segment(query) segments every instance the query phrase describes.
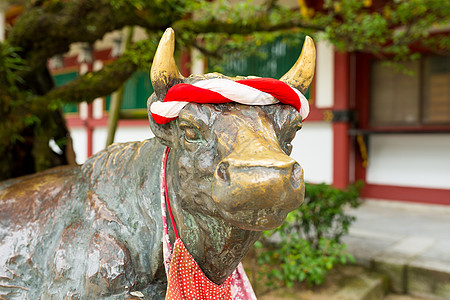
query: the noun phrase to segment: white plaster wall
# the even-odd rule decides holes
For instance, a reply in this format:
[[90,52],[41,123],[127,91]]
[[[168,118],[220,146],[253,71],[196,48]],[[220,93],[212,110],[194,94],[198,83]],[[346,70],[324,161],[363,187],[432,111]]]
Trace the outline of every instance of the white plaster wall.
[[[147,126],[122,126],[117,129],[115,137],[114,142],[119,142],[142,141],[146,139],[150,138],[154,136],[149,127]],[[74,127],[70,129],[70,130],[73,141],[74,149],[76,156],[76,161],[79,165],[83,163],[87,160],[87,133],[85,128],[79,127]],[[94,154],[104,149],[106,141],[107,135],[107,127],[97,127],[93,133],[93,152]]]
[[191,48],[191,74],[204,74],[205,72],[205,64],[204,57],[200,51],[195,48]]
[[450,189],[450,134],[390,134],[388,135],[371,135],[369,142],[369,163],[367,173],[367,182],[374,184],[392,185],[416,187]]
[[317,44],[317,57],[315,77],[315,103],[318,108],[329,108],[333,106],[334,100],[334,50],[333,46],[324,40],[320,40]]
[[107,128],[105,127],[96,127],[93,132],[93,136],[92,153],[94,154],[104,149],[105,147],[106,140],[107,136]]
[[[149,127],[150,126],[123,126],[117,128],[114,140],[115,144],[117,142],[124,143],[122,142],[141,141],[150,138],[154,136]],[[98,127],[94,130],[93,137],[93,152],[94,154],[104,149],[106,141],[107,135],[107,127]]]
[[149,126],[149,125],[145,126],[137,126],[133,127],[131,126],[123,127],[119,127],[116,133],[115,137],[114,142],[119,142],[138,141],[142,141],[149,138],[154,137],[154,135]]
[[87,134],[85,129],[81,127],[70,128],[71,137],[72,137],[74,151],[76,156],[76,163],[81,164],[85,162],[87,158],[87,143],[86,145],[87,138]]
[[5,17],[4,8],[2,4],[0,2],[0,42],[4,41],[5,37]]
[[332,183],[333,167],[333,139],[332,124],[324,122],[314,122],[308,123],[306,120],[301,130],[297,134],[292,143],[293,149],[291,156],[303,167],[305,176],[305,181],[313,183],[320,183],[324,182],[330,184]]

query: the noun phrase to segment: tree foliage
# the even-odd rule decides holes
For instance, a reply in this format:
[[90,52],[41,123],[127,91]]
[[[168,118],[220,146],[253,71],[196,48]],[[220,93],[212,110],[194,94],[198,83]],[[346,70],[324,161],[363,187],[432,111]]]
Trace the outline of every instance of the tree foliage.
[[[178,49],[182,48],[195,47],[208,57],[219,59],[226,53],[238,50],[244,54],[256,51],[259,45],[282,35],[294,36],[300,32],[327,39],[340,50],[369,52],[381,57],[392,57],[398,60],[410,58],[412,45],[420,45],[448,55],[449,39],[447,35],[429,29],[449,24],[450,2],[443,0],[396,0],[392,1],[326,0],[320,9],[307,6],[308,1],[298,1],[301,5],[300,9],[284,7],[276,0],[267,0],[256,4],[251,1],[230,2],[223,0],[214,1],[200,0],[28,0],[17,22],[7,32],[7,38],[0,46],[0,179],[31,173],[72,161],[66,154],[71,152],[69,135],[61,109],[64,103],[92,102],[95,98],[108,95],[118,89],[138,68],[149,70],[159,37],[167,27],[173,27],[177,34]],[[72,44],[81,42],[92,44],[108,33],[126,26],[140,26],[146,30],[148,38],[133,45],[119,58],[100,71],[88,73],[61,87],[55,87],[47,66],[47,60],[56,55],[66,53]],[[50,140],[54,140],[62,150],[61,154],[54,153],[48,146]]]

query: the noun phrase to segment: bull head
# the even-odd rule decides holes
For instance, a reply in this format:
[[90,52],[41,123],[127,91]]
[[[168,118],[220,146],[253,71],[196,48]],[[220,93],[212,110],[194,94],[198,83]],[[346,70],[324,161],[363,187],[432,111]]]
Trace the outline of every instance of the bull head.
[[[185,187],[181,181],[175,188],[182,192],[180,206],[193,212],[201,209],[203,214],[219,217],[239,228],[252,231],[267,230],[281,225],[288,212],[299,206],[303,200],[304,192],[303,171],[299,164],[290,157],[290,142],[301,127],[301,117],[293,107],[281,104],[252,107],[233,103],[217,105],[207,104],[189,104],[182,111],[178,120],[162,125],[155,123],[149,110],[149,117],[152,130],[161,142],[174,150],[171,168],[177,172],[176,176],[186,181]],[[162,100],[171,86],[178,83],[191,83],[214,77],[226,77],[220,74],[195,75],[185,78],[180,74],[173,57],[175,40],[173,31],[170,27],[164,34],[156,52],[151,70],[151,78],[155,93],[149,100],[148,107],[155,101]],[[279,79],[304,93],[312,81],[315,65],[315,47],[311,38],[307,36],[300,56],[292,69]],[[176,222],[181,225],[186,223],[182,216]]]

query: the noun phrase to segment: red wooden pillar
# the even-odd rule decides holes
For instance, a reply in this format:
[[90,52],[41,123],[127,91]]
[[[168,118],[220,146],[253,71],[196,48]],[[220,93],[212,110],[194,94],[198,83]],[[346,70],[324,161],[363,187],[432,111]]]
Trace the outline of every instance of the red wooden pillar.
[[[370,78],[370,56],[367,54],[362,54],[360,53],[356,55],[356,69],[358,70],[358,74],[355,79],[355,97],[357,100],[355,104],[355,110],[358,116],[358,124],[357,129],[365,129],[369,128],[369,100]],[[355,180],[360,180],[366,183],[366,173],[368,149],[369,145],[367,144],[368,138],[365,139],[356,143],[355,148],[355,160],[354,164],[355,168]],[[363,142],[364,149],[361,149],[360,142]],[[365,152],[365,156],[364,158],[361,151]],[[362,135],[356,138],[364,138],[364,136]]]
[[[86,153],[88,159],[93,153],[93,136],[94,128],[92,123],[93,117],[93,107],[92,103],[88,103],[90,104],[87,104],[87,109],[86,118],[84,121],[84,125],[86,132],[86,145],[87,149]],[[92,57],[91,59],[83,57],[82,57],[79,62],[80,64],[79,66],[80,70],[78,74],[83,75],[93,70],[93,66]]]
[[87,113],[86,125],[87,141],[87,158],[89,158],[93,153],[93,137],[94,127],[92,123],[93,117],[93,105],[94,104],[90,103],[88,104]]
[[[348,132],[350,128],[350,124],[348,120],[341,121],[336,119],[333,124],[333,186],[340,188],[344,188],[349,184],[350,172],[350,138]],[[334,63],[334,111],[349,111],[350,107],[350,83],[349,85],[350,75],[349,54],[335,52]]]

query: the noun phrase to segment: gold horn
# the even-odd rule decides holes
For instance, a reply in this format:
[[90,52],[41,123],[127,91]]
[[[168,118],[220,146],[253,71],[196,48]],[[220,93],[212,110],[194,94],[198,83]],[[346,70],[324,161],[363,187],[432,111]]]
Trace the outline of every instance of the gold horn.
[[163,98],[170,87],[178,83],[182,82],[184,78],[181,74],[176,65],[174,57],[175,39],[175,34],[172,28],[167,28],[160,41],[154,57],[151,69],[151,79],[154,90],[158,98]]
[[298,59],[294,65],[285,75],[280,78],[280,81],[287,83],[301,91],[304,94],[307,90],[313,79],[315,67],[316,51],[314,43],[311,37],[306,36],[303,46],[302,51]]

